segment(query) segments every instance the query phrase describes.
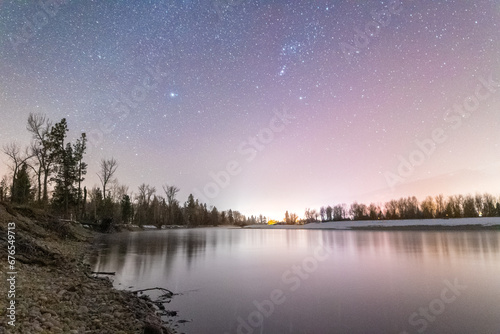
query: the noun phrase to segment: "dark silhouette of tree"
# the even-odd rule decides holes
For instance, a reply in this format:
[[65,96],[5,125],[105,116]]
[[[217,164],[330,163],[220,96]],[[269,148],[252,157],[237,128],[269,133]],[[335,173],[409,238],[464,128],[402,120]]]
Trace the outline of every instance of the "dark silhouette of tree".
[[435,197],[436,208],[436,212],[435,217],[438,218],[444,218],[446,215],[446,204],[444,198],[445,197],[441,194]]
[[216,207],[214,206],[211,211],[210,216],[211,225],[216,226],[220,225],[219,224],[219,213]]
[[321,221],[323,221],[323,222],[327,220],[326,217],[326,209],[323,205],[320,209],[319,213]]
[[86,175],[88,166],[83,160],[84,155],[86,150],[86,134],[82,132],[81,138],[77,140],[74,146],[74,159],[76,163],[76,181],[78,185],[77,188],[77,218],[80,218],[82,211],[83,213],[83,208],[84,204],[82,204],[82,190],[81,183],[85,180],[84,176]]
[[194,225],[196,224],[195,219],[196,221],[196,205],[193,194],[190,194],[186,203],[185,204],[185,215],[186,221],[188,225]]
[[424,201],[421,202],[422,215],[424,219],[431,219],[435,217],[436,217],[437,207],[433,197],[431,196],[427,196]]
[[81,190],[80,186],[86,171],[86,165],[82,160],[85,153],[86,145],[86,137],[84,132],[74,145],[65,142],[66,137],[68,130],[66,119],[63,118],[60,122],[55,124],[47,135],[46,143],[50,151],[50,160],[54,162],[54,175],[51,180],[56,183],[52,200],[52,204],[56,209],[61,210],[68,216],[71,207],[75,205],[79,206],[79,200],[81,197]]
[[45,115],[30,113],[27,123],[27,130],[32,134],[33,140],[31,147],[32,155],[36,156],[37,165],[34,169],[36,173],[38,184],[37,200],[45,205],[48,203],[48,184],[50,179],[50,175],[52,171],[51,168],[54,162],[51,156],[50,148],[50,144],[48,141],[48,136],[52,125]]
[[493,217],[498,215],[496,205],[497,207],[497,204],[495,198],[490,194],[484,194],[483,197],[483,205],[482,216],[485,217]]
[[16,179],[20,168],[27,163],[27,162],[32,156],[27,147],[23,152],[17,143],[11,142],[3,147],[3,151],[8,157],[11,162],[10,166],[9,166],[13,173],[11,187],[11,201],[13,196],[16,192]]
[[178,207],[178,202],[175,197],[179,190],[180,189],[175,186],[173,186],[163,185],[163,189],[165,193],[167,198],[168,212],[168,217],[167,219],[171,225],[174,221],[174,210],[175,212],[177,205]]
[[7,178],[5,175],[2,178],[1,182],[0,180],[0,202],[6,201],[7,197],[8,183]]
[[310,223],[314,221],[314,211],[316,210],[311,210],[310,208],[306,208],[305,212],[304,213],[305,218],[306,222],[306,223]]
[[[466,217],[478,217],[478,212],[481,212],[476,210],[476,206],[477,202],[475,200],[471,195],[468,195],[464,197],[463,206],[463,216]],[[480,205],[482,208],[482,203]]]
[[344,205],[340,204],[336,205],[335,205],[333,209],[333,220],[336,221],[341,221],[346,219],[347,217],[346,218],[347,213],[344,207]]
[[121,209],[122,221],[127,224],[130,223],[133,214],[133,210],[131,200],[129,195],[125,194],[125,196],[124,194],[120,203]]
[[329,205],[328,207],[327,205],[326,212],[326,220],[328,221],[332,221],[333,219],[333,208]]
[[136,218],[136,223],[141,226],[146,225],[152,223],[153,215],[150,209],[153,195],[154,195],[156,191],[155,187],[150,186],[143,183],[138,188],[138,193],[136,196],[137,203]]
[[31,185],[30,178],[28,172],[28,167],[26,163],[23,163],[20,168],[15,178],[14,186],[12,190],[12,202],[18,204],[26,204],[30,201],[31,197]]
[[108,195],[106,191],[106,187],[107,185],[111,180],[115,173],[118,166],[117,161],[113,158],[109,159],[102,159],[100,163],[100,170],[97,174],[101,182],[101,184],[103,188],[103,198],[106,198]]
[[374,220],[376,220],[380,218],[381,213],[381,209],[373,203],[371,203],[368,208],[368,213],[369,219]]
[[365,220],[369,219],[368,210],[368,209],[365,204],[359,204],[355,201],[351,206],[349,212],[352,217],[353,220]]

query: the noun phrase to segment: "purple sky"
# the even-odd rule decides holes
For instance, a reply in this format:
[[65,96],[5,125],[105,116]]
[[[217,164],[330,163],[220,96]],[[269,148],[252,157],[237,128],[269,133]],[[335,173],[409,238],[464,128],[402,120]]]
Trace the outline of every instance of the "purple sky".
[[[176,184],[181,190],[178,197],[182,204],[190,193],[221,210],[232,208],[248,215],[260,213],[281,220],[286,209],[302,216],[305,208],[356,201],[381,202],[402,196],[487,192],[500,194],[500,1],[336,1],[225,0],[127,1],[63,1],[43,7],[39,2],[0,1],[0,144],[15,140],[24,145],[30,141],[25,126],[29,112],[44,113],[55,122],[66,116],[73,138],[83,131],[90,137],[86,186],[91,187],[99,183],[96,173],[100,159],[115,157],[119,164],[117,179],[134,191],[141,182],[155,186],[160,194],[161,184]],[[2,163],[0,176],[8,171]]]

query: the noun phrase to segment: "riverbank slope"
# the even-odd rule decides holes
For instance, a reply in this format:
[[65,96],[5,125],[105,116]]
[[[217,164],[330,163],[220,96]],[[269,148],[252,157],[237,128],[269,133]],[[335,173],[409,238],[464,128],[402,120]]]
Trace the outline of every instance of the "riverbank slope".
[[[72,334],[87,333],[105,334],[152,333],[172,334],[176,332],[163,326],[154,306],[146,297],[138,297],[130,292],[114,290],[110,280],[92,276],[90,267],[84,263],[85,256],[90,252],[92,239],[97,234],[74,223],[61,221],[41,211],[25,207],[13,207],[0,202],[0,247],[4,273],[15,272],[13,281],[2,279],[0,285],[0,301],[2,318],[0,322],[0,333],[68,333]],[[15,262],[12,268],[7,267],[8,245],[15,246]],[[5,311],[11,301],[15,301],[15,310],[9,318]],[[15,237],[9,241],[8,228]],[[8,297],[8,291],[15,293],[15,298]]]

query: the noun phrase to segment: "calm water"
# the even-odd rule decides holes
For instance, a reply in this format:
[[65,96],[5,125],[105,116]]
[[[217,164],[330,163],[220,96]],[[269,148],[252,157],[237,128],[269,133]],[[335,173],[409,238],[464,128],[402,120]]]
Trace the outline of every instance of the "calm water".
[[190,320],[179,326],[180,331],[190,334],[232,333],[397,333],[500,333],[500,232],[402,232],[303,230],[259,230],[214,228],[121,233],[102,237],[102,248],[92,259],[95,271],[116,271],[115,283],[116,287],[137,289],[153,287],[164,287],[183,294],[173,298],[167,309],[180,311],[176,320]]

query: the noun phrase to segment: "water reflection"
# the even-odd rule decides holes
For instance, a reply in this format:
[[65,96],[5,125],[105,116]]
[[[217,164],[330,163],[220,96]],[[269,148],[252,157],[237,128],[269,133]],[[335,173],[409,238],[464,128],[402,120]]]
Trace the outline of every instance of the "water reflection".
[[[195,291],[175,298],[171,305],[185,317],[193,320],[182,328],[187,333],[237,333],[240,318],[244,319],[255,311],[255,301],[267,300],[272,290],[281,289],[287,299],[261,326],[252,333],[332,333],[398,333],[405,331],[416,334],[418,328],[409,323],[409,316],[438,297],[445,281],[457,279],[469,287],[457,302],[447,307],[446,315],[429,325],[429,332],[450,332],[450,327],[455,333],[492,332],[499,327],[500,311],[500,286],[497,282],[500,272],[500,233],[489,231],[388,231],[252,230],[214,228],[122,233],[101,237],[102,246],[92,259],[95,271],[117,271],[116,285],[143,288],[161,286],[180,292]],[[292,276],[287,282],[282,275],[311,257],[319,244],[333,251],[326,260],[318,263],[296,291],[291,289]]]

